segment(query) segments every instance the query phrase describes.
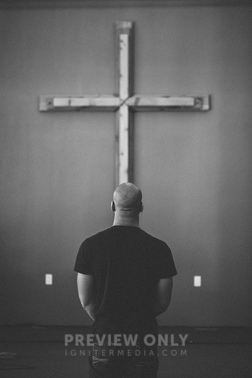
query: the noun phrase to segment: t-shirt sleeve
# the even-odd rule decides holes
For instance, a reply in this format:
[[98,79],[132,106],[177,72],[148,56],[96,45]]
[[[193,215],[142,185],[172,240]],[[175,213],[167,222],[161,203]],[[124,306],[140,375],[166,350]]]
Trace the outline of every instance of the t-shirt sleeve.
[[178,273],[177,272],[173,258],[172,253],[170,249],[166,243],[163,243],[162,246],[159,251],[156,261],[155,268],[156,272],[156,276],[158,279],[165,278],[169,278],[174,276]]
[[75,263],[74,267],[74,271],[84,274],[91,275],[93,275],[92,264],[92,262],[90,252],[89,250],[87,241],[85,240],[81,245],[78,252]]

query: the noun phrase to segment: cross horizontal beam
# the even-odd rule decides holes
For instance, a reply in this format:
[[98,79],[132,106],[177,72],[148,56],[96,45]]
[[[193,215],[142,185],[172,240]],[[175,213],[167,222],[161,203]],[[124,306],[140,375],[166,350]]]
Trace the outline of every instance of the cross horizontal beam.
[[145,96],[135,95],[123,100],[116,96],[40,96],[40,103],[39,107],[40,111],[67,111],[71,110],[79,111],[83,110],[84,111],[116,111],[123,105],[127,105],[132,111],[157,111],[161,110],[168,111],[208,111],[210,108],[210,96]]

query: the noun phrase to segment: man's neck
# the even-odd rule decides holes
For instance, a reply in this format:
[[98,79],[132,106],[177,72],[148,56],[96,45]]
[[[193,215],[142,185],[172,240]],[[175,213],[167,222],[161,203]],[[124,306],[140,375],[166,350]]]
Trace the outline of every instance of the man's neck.
[[113,224],[113,226],[126,226],[139,227],[139,217],[130,217],[119,215],[115,213]]

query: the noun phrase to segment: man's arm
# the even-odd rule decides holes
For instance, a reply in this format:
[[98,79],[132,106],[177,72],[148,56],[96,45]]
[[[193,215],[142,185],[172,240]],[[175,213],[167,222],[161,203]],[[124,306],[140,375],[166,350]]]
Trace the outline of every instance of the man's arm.
[[156,294],[156,298],[154,310],[154,313],[156,317],[165,312],[167,309],[170,303],[171,299],[173,285],[173,281],[172,277],[170,278],[164,278],[159,280],[157,286]]
[[95,301],[95,286],[94,279],[93,275],[88,275],[80,273],[78,273],[77,276],[77,286],[79,298],[82,306],[92,320],[95,320],[94,305],[95,307],[94,299]]

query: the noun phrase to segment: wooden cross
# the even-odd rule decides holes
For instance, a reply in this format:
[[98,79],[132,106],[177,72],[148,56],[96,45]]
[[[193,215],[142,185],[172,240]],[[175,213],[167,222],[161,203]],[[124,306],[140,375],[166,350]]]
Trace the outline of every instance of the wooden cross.
[[133,94],[133,70],[132,63],[133,53],[132,49],[133,27],[133,23],[126,21],[116,22],[116,33],[118,44],[117,58],[118,70],[117,74],[118,80],[118,95],[76,96],[56,96],[52,95],[44,96],[40,96],[39,111],[112,111],[117,114],[116,121],[115,144],[116,144],[115,155],[115,184],[117,185],[124,182],[133,181],[133,151],[132,144],[133,111],[206,111],[210,110],[210,96],[170,96],[166,95],[158,96],[142,96]]

